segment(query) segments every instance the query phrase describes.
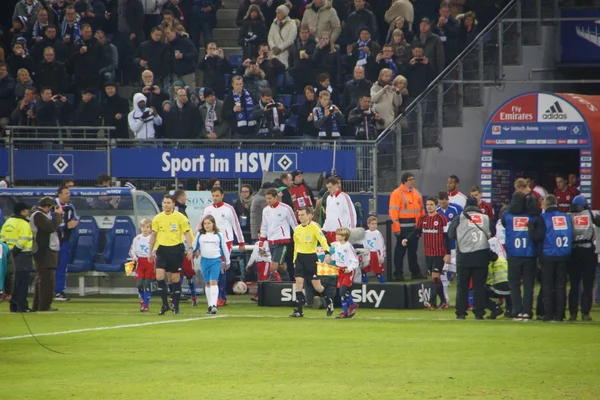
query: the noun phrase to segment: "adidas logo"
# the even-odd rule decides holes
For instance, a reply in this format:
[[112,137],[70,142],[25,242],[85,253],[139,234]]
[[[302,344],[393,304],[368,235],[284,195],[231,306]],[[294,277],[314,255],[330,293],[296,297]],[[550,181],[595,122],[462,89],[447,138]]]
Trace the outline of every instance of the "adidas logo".
[[559,102],[560,101],[555,101],[545,112],[542,116],[542,119],[549,120],[563,120],[567,119],[567,115],[563,110]]

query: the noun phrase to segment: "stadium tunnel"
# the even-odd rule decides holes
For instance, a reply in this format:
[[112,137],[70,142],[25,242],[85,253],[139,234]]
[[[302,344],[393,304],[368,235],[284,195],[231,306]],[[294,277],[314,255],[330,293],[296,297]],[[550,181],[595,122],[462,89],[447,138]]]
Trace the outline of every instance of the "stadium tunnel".
[[579,179],[581,193],[589,199],[594,209],[600,209],[600,114],[600,96],[591,96],[574,94],[534,93],[525,93],[507,101],[495,111],[489,120],[482,136],[480,160],[480,179],[483,200],[493,203],[496,208],[509,201],[514,190],[513,182],[520,177],[532,177],[538,185],[543,187],[551,193],[556,186],[555,181],[556,174],[576,174]]

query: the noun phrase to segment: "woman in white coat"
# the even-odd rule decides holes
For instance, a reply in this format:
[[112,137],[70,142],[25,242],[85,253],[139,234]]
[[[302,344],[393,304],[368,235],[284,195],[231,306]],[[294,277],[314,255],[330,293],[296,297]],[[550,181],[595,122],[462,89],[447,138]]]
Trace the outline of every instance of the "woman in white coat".
[[380,72],[378,81],[371,86],[371,100],[374,110],[378,112],[382,117],[382,121],[378,122],[377,127],[380,132],[383,130],[393,122],[396,116],[396,111],[402,104],[402,95],[400,90],[392,84],[393,72],[391,69],[385,68]]
[[268,36],[268,43],[274,56],[288,68],[289,60],[289,54],[288,50],[292,45],[297,37],[298,29],[296,23],[289,18],[288,16],[290,9],[287,5],[282,5],[276,8],[276,17],[270,28]]

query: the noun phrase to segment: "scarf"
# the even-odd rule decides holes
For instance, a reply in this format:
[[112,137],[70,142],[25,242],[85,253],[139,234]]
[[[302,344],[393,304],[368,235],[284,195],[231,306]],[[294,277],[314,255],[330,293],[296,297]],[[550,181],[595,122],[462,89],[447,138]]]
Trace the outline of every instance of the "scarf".
[[253,199],[253,196],[249,196],[248,199],[244,199],[241,197],[239,198],[240,202],[243,206],[244,210],[249,210]]
[[[319,137],[329,137],[327,136],[336,137],[340,137],[339,128],[337,124],[337,119],[336,114],[332,113],[330,114],[331,128],[331,135],[326,134],[328,133],[325,126],[326,124],[321,125],[321,129],[319,132]],[[315,107],[314,111],[316,114],[317,120],[324,118],[324,109],[322,105],[318,105],[320,106]],[[326,106],[329,107],[330,105]]]
[[371,105],[369,108],[370,114],[363,117],[363,122],[356,128],[355,135],[357,140],[371,140],[376,139],[376,129],[372,122],[374,120],[375,110]]
[[[273,128],[278,129],[282,135],[285,129],[285,124],[280,124],[279,119],[278,111],[276,107],[272,107]],[[261,124],[258,131],[259,134],[268,134],[271,130],[267,119],[267,123],[263,123],[264,120],[261,117]],[[267,104],[263,106],[262,100],[259,103],[260,107],[264,110]],[[272,102],[268,104],[275,104]]]
[[236,113],[236,119],[238,127],[252,126],[256,126],[256,121],[252,119],[251,113],[252,115],[253,102],[251,97],[249,93],[244,88],[242,94],[244,97],[244,103],[242,104],[241,96],[234,91],[233,94],[234,103],[242,106],[242,111]]
[[387,68],[388,68],[393,71],[394,75],[394,76],[398,75],[398,71],[396,65],[393,61],[394,60],[389,60],[383,59],[383,61],[387,64]]
[[[77,38],[81,37],[79,22],[76,18],[73,23],[72,31],[71,36],[71,41],[72,41]],[[69,28],[70,30],[70,26],[68,21],[64,20],[63,23],[61,33],[61,37],[64,38],[66,33]]]
[[37,22],[34,24],[33,32],[32,36],[35,41],[35,38],[43,36],[42,35],[42,29],[46,28],[48,25],[48,23],[45,24],[47,25],[41,26],[39,21],[35,21]]
[[377,83],[381,88],[385,88],[383,87],[390,85],[390,87],[392,83],[391,82],[389,83],[384,82],[380,80],[378,80]]
[[371,41],[371,38],[365,42],[363,42],[359,39],[357,42],[358,48],[359,48],[358,60],[366,59],[368,55],[368,54],[361,50],[360,49],[361,48],[369,45]]
[[205,128],[208,134],[209,133],[213,133],[214,131],[214,120],[215,114],[216,100],[215,103],[211,105],[210,106],[207,102],[207,112],[205,122]]

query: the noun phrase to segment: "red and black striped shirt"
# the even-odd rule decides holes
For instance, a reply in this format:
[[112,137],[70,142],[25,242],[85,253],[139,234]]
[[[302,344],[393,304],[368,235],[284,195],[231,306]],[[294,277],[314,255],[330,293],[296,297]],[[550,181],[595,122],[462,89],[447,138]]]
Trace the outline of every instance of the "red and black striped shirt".
[[444,228],[449,224],[447,218],[441,214],[436,212],[434,216],[425,215],[420,218],[414,231],[414,234],[418,236],[423,236],[424,240],[424,247],[425,255],[435,257],[444,256],[450,253],[450,242]]
[[566,191],[562,191],[557,188],[554,191],[554,195],[556,196],[558,205],[558,210],[561,212],[566,213],[569,211],[569,207],[572,202],[573,198],[579,195],[579,191],[573,187],[567,186]]
[[480,201],[479,207],[482,213],[488,216],[490,221],[494,221],[494,211],[491,204],[484,201]]

